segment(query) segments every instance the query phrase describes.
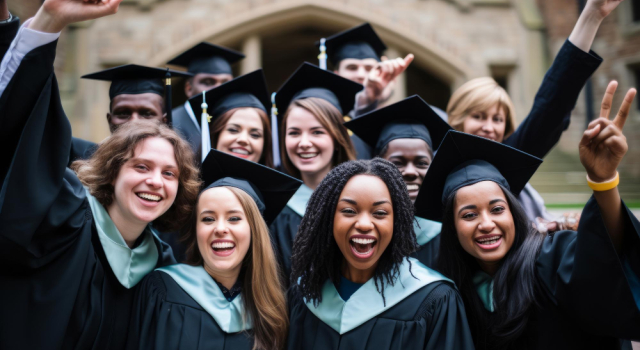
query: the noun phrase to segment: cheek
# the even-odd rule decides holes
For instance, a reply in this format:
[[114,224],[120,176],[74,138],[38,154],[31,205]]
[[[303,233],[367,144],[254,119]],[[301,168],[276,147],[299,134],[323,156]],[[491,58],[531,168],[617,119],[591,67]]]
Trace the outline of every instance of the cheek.
[[243,223],[242,227],[238,227],[236,230],[236,239],[238,242],[243,253],[242,255],[244,256],[248,250],[250,246],[251,240],[251,232],[250,227],[247,222]]
[[462,247],[467,253],[471,254],[473,250],[474,245],[473,238],[473,234],[475,230],[476,225],[462,220],[460,220],[455,223],[455,227],[457,232],[457,237]]
[[332,155],[334,151],[334,143],[332,138],[328,135],[323,135],[323,136],[319,138],[316,142],[316,147],[320,148],[325,154],[329,154]]
[[223,147],[228,146],[234,141],[234,139],[228,132],[223,130],[223,131],[219,133],[216,148],[219,149]]
[[466,117],[464,121],[462,126],[462,130],[463,132],[473,134],[477,129],[481,127],[481,122],[480,124],[478,120],[471,117]]
[[199,251],[204,258],[206,252],[208,248],[208,240],[210,236],[212,231],[210,227],[200,222],[198,222],[196,226],[196,239]]
[[426,169],[418,168],[418,172],[419,176],[417,180],[421,185],[426,175],[428,168]]

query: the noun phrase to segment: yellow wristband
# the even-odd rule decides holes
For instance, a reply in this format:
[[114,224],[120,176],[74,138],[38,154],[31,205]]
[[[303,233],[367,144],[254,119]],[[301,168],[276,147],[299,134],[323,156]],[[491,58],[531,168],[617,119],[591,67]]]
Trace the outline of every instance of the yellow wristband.
[[607,191],[612,189],[618,186],[620,181],[619,178],[619,174],[620,173],[616,172],[616,176],[612,179],[608,181],[602,182],[595,182],[590,179],[587,174],[587,182],[590,188],[594,191]]

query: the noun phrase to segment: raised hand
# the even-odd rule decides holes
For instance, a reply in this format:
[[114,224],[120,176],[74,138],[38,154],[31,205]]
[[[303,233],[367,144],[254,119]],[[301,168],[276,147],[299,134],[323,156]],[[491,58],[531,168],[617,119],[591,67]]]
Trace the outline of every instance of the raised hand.
[[600,117],[590,123],[581,140],[579,147],[580,160],[585,168],[590,179],[596,182],[604,182],[613,179],[616,175],[616,169],[629,148],[626,139],[627,138],[623,135],[622,130],[627,118],[634,98],[636,94],[636,89],[629,89],[615,118],[612,120],[608,119],[612,108],[613,97],[618,85],[617,81],[611,81],[607,88],[602,103]]
[[124,0],[46,0],[41,7],[35,17],[29,26],[32,29],[44,32],[55,33],[60,32],[63,28],[69,24],[98,18],[117,13],[119,3]]
[[589,0],[585,6],[585,11],[592,11],[599,15],[603,18],[609,15],[623,0]]
[[391,60],[386,60],[381,62],[373,69],[369,73],[364,82],[365,94],[368,104],[380,99],[383,92],[390,82],[394,81],[396,77],[405,71],[414,58],[413,54],[409,54],[404,58],[398,58]]

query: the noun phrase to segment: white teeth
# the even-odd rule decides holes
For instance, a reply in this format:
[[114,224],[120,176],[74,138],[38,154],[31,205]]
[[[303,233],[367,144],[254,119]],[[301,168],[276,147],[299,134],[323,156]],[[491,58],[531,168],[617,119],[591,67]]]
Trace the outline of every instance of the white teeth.
[[234,148],[230,150],[234,153],[245,155],[248,155],[249,153],[248,151],[243,149],[238,149]]
[[356,251],[358,250],[352,250],[354,251],[356,255],[364,255],[362,256],[368,255],[373,249],[373,245],[370,249],[365,252],[361,252],[363,253]]
[[413,184],[407,184],[406,186],[408,191],[412,191],[419,190],[419,185]]
[[497,243],[500,239],[501,237],[499,236],[495,236],[497,237],[484,238],[478,239],[477,242],[481,244],[492,244]]
[[160,201],[161,199],[161,197],[159,196],[146,193],[137,193],[138,196],[144,199],[145,199],[153,201]]
[[231,242],[215,242],[210,246],[215,249],[219,249],[234,248],[235,246],[235,244]]
[[299,154],[300,157],[304,159],[312,158],[318,155],[316,154],[318,153],[308,153],[304,154]]
[[371,244],[375,242],[375,239],[356,238],[355,238],[352,238],[351,241],[358,244]]

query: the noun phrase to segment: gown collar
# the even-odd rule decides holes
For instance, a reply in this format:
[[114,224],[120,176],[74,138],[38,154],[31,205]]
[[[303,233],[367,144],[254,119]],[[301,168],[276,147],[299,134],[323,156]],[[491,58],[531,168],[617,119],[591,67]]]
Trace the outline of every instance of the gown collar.
[[250,320],[244,320],[243,295],[241,293],[230,302],[226,298],[214,279],[206,272],[202,266],[192,266],[184,264],[177,264],[157,269],[156,271],[160,271],[167,274],[214,319],[220,328],[226,333],[235,333],[246,330],[251,329],[252,326]]
[[[369,280],[356,291],[351,296],[346,302],[341,298],[332,281],[327,279],[322,289],[322,300],[316,308],[312,301],[305,300],[306,305],[314,315],[341,335],[346,333],[356,328],[394,306],[412,294],[428,284],[438,281],[451,281],[439,273],[425,266],[417,260],[412,258],[406,258],[399,267],[400,272],[398,278],[393,286],[385,283],[384,290],[386,304],[384,304],[381,295],[376,288],[373,278]],[[409,264],[407,260],[411,261],[411,271],[409,271]]]
[[483,271],[478,270],[473,277],[473,282],[476,289],[478,295],[484,306],[487,311],[494,312],[493,293],[493,280],[490,275],[489,275]]
[[291,198],[287,204],[287,206],[295,212],[302,217],[305,213],[306,208],[309,200],[313,192],[314,191],[303,183]]
[[416,235],[417,242],[420,246],[424,246],[441,232],[442,228],[442,224],[438,222],[421,218],[416,216],[414,222],[414,231]]
[[132,249],[128,247],[124,239],[102,204],[85,189],[101,244],[108,262],[114,274],[123,287],[130,289],[133,287],[145,276],[155,268],[158,262],[159,255],[157,241],[158,239],[156,234],[148,224],[141,236],[139,245]]

